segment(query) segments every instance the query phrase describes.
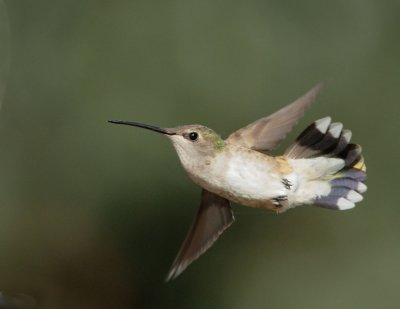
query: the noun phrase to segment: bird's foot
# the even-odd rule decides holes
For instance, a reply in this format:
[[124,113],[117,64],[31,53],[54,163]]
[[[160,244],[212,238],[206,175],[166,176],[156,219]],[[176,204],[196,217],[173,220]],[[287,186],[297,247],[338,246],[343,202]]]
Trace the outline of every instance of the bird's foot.
[[287,190],[290,190],[293,185],[287,178],[283,178],[282,180],[282,184],[284,185]]
[[286,204],[287,204],[288,199],[287,195],[281,195],[276,197],[271,200],[274,205],[279,208],[285,205]]

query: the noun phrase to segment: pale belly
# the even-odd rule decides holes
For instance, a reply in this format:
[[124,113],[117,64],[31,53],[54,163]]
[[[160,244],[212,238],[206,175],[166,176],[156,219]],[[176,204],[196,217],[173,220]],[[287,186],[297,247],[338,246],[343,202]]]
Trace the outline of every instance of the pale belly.
[[194,181],[204,188],[223,197],[246,206],[268,208],[274,208],[270,200],[280,196],[287,196],[288,190],[282,182],[282,174],[277,170],[276,165],[272,158],[264,158],[265,155],[257,153],[254,157],[249,158],[248,153],[246,156],[222,157],[218,158],[212,165],[208,171],[206,177],[192,177]]

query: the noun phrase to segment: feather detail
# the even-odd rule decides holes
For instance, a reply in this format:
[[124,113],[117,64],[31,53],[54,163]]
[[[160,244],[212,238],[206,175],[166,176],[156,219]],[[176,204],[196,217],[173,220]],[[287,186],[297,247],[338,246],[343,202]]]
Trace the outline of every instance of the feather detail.
[[231,134],[226,140],[230,142],[248,148],[259,151],[266,151],[275,149],[292,129],[293,127],[303,115],[305,110],[313,103],[320,92],[322,88],[322,84],[318,84],[304,95],[295,101],[267,117],[262,118]]
[[360,145],[350,143],[351,136],[351,132],[343,129],[342,123],[332,123],[330,117],[325,117],[314,122],[303,131],[296,140],[285,152],[285,156],[292,159],[293,165],[297,166],[302,169],[300,174],[305,175],[304,185],[299,187],[297,194],[297,199],[299,203],[311,204],[325,208],[343,210],[353,208],[355,204],[363,199],[362,194],[367,190],[367,186],[363,183],[366,179],[366,168],[362,154],[362,149]]

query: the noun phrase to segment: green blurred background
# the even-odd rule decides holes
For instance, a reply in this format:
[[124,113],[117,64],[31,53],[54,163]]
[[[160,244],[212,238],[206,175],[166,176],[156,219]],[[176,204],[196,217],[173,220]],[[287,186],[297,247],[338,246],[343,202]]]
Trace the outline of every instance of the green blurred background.
[[[307,1],[209,1],[66,1],[0,1],[0,90],[7,86],[0,116],[0,290],[11,295],[31,295],[39,308],[400,308],[400,207],[397,199],[399,167],[400,2],[371,0]],[[176,280],[167,284],[163,281],[199,204],[200,190],[187,177],[172,147],[165,138],[144,130],[110,125],[106,121],[114,118],[145,122],[168,127],[199,122],[215,129],[224,136],[250,122],[274,111],[301,95],[319,81],[325,81],[325,91],[291,134],[281,150],[311,121],[329,115],[353,131],[353,140],[363,146],[369,174],[368,191],[363,202],[352,211],[336,212],[312,207],[296,209],[281,215],[234,205],[237,221],[206,254]]]

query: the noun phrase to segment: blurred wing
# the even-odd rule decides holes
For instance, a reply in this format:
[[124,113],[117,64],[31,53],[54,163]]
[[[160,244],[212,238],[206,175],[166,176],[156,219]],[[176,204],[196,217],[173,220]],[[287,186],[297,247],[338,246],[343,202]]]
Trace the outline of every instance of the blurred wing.
[[187,266],[207,250],[217,239],[221,235],[223,231],[233,223],[234,219],[233,213],[228,200],[203,189],[201,200],[201,205],[177,256],[174,261],[168,274],[166,281],[174,279],[185,270]]
[[259,151],[265,151],[275,149],[291,130],[292,128],[304,114],[305,109],[309,107],[314,101],[319,92],[321,91],[322,85],[318,84],[304,95],[295,101],[269,116],[262,118],[231,134],[227,139],[227,141],[249,148]]

